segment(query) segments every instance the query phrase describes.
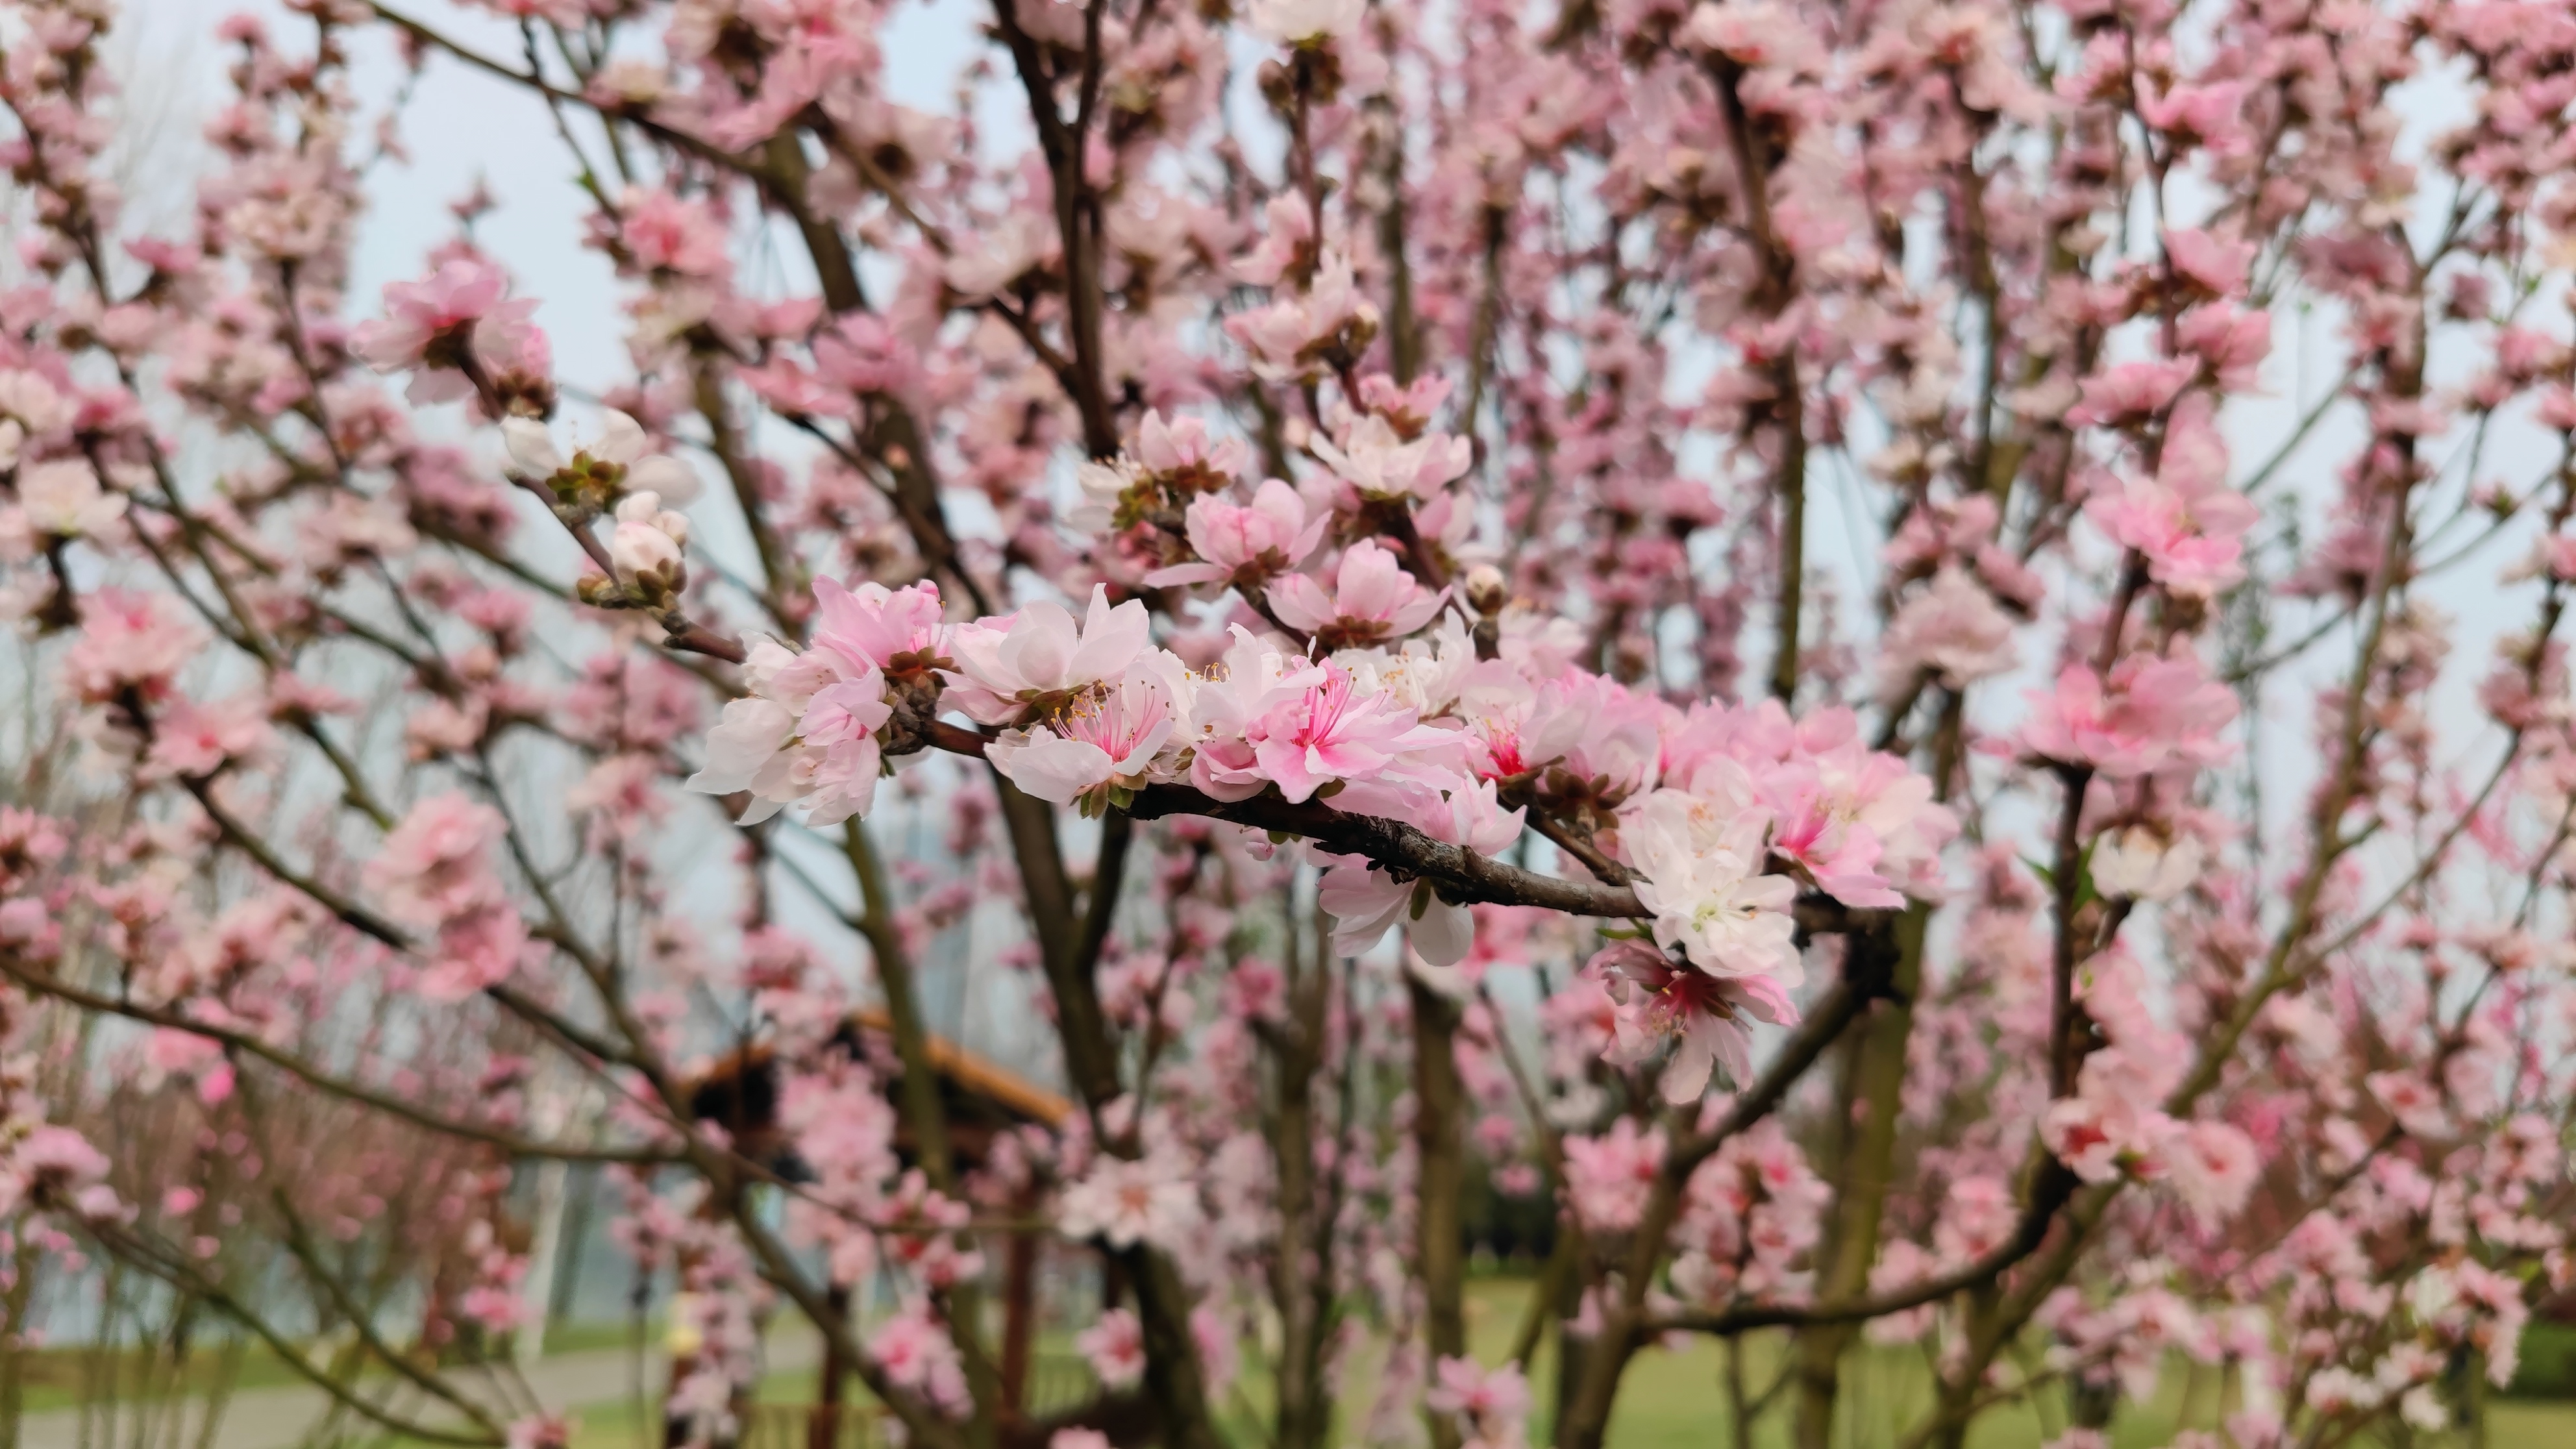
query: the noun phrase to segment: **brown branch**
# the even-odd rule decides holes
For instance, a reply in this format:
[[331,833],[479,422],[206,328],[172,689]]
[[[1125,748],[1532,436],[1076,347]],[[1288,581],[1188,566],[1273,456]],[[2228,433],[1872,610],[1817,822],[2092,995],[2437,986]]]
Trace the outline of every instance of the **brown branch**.
[[398,1097],[331,1074],[246,1032],[207,1023],[175,1011],[91,992],[36,972],[13,955],[0,955],[0,971],[25,988],[87,1012],[119,1017],[204,1038],[255,1057],[321,1091],[397,1117],[427,1130],[483,1144],[515,1157],[542,1158],[572,1162],[669,1163],[684,1160],[678,1153],[644,1147],[620,1148],[541,1142],[499,1129],[442,1117]]

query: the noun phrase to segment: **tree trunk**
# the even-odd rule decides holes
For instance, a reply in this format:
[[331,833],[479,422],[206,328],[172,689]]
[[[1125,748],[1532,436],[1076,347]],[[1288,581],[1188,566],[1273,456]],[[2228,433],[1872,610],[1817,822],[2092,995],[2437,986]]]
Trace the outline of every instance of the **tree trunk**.
[[[1899,919],[1887,937],[1856,935],[1849,940],[1848,950],[1893,950],[1889,994],[1872,1004],[1870,1018],[1852,1039],[1837,1128],[1842,1137],[1841,1160],[1830,1168],[1836,1191],[1819,1257],[1816,1299],[1831,1302],[1865,1293],[1876,1255],[1897,1142],[1897,1131],[1928,908],[1917,903]],[[1796,1396],[1793,1439],[1797,1449],[1830,1449],[1842,1359],[1857,1339],[1858,1323],[1812,1325],[1797,1331],[1792,1347]]]
[[[1463,1315],[1463,1229],[1461,1205],[1464,1171],[1462,1135],[1463,1091],[1455,1060],[1455,1038],[1461,1016],[1460,1005],[1408,972],[1414,1047],[1415,1132],[1418,1166],[1416,1261],[1424,1293],[1426,1371],[1436,1377],[1439,1360],[1467,1353]],[[1432,1414],[1429,1419],[1433,1449],[1458,1449],[1458,1428],[1448,1416]]]

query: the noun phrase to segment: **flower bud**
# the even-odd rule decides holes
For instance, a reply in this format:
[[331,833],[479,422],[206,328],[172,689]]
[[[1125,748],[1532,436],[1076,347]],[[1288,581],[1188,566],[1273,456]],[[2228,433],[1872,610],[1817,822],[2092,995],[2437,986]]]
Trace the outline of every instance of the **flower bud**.
[[617,524],[610,539],[610,559],[619,579],[654,600],[678,593],[685,583],[685,569],[679,543],[652,521],[622,521]]
[[1501,570],[1491,563],[1481,563],[1471,568],[1464,581],[1464,595],[1470,606],[1480,615],[1493,615],[1500,612],[1508,600],[1508,582]]

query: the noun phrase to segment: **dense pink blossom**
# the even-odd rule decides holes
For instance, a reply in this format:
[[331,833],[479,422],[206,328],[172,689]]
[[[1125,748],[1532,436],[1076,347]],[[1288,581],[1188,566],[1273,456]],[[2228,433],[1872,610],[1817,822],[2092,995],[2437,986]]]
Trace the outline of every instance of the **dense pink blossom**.
[[[2177,1449],[2276,1449],[2470,1433],[2570,1261],[2562,1130],[2576,1092],[2576,712],[2564,638],[2576,552],[2571,26],[2537,3],[1892,5],[1670,0],[1532,6],[1015,0],[972,15],[810,0],[478,0],[506,24],[305,4],[224,20],[136,105],[131,8],[106,0],[1,0],[0,137],[16,202],[0,311],[0,622],[14,633],[0,756],[0,1216],[13,1294],[53,1322],[122,1324],[145,1380],[172,1375],[213,1284],[245,1338],[293,1342],[364,1296],[409,1380],[369,1432],[564,1449],[571,1423],[528,1406],[463,1417],[606,1240],[665,1320],[641,1412],[689,1449],[744,1441],[784,1333],[813,1333],[890,1441],[1526,1447],[1531,1366],[1492,1358],[1460,1258],[1557,1244],[1525,1328],[1560,1345],[1544,1428],[1561,1449],[1620,1443],[1649,1349],[1755,1334],[1797,1391],[1743,1396],[1755,1441],[1981,1442],[2033,1410],[2070,1449],[2155,1417],[2179,1376],[2227,1385]],[[1081,1352],[1099,1395],[1064,1406],[1002,1391],[1046,1343]],[[1923,1392],[1879,1396],[1853,1344],[1902,1345]],[[461,147],[494,184],[409,199]]]

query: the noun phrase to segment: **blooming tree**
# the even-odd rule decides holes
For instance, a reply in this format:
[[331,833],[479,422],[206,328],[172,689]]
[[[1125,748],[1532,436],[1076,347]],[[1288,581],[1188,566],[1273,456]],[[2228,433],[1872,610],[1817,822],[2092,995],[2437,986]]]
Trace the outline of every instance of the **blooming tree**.
[[[735,1437],[765,1323],[796,1314],[921,1445],[1214,1443],[1248,1414],[1274,1442],[1505,1446],[1602,1444],[1631,1362],[1678,1336],[1723,1338],[1737,1444],[1766,1404],[1822,1449],[1865,1344],[1921,1343],[1935,1383],[1908,1444],[1957,1447],[1980,1417],[2042,1395],[2081,1446],[2180,1361],[2226,1384],[2175,1443],[2332,1446],[2392,1420],[2438,1430],[2511,1375],[2525,1318],[2566,1286],[2576,748],[2559,627],[2576,561],[2574,6],[2555,0],[1610,0],[1531,5],[998,0],[954,110],[893,99],[887,8],[857,0],[483,0],[454,12],[321,0],[220,27],[231,87],[181,222],[129,224],[107,156],[119,115],[105,0],[11,0],[0,23],[15,266],[0,297],[0,595],[23,643],[17,799],[0,813],[0,1187],[17,1277],[109,1261],[264,1337],[381,1427],[472,1442],[550,1442],[410,1349],[507,1336],[528,1314],[513,1172],[585,1161],[616,1175],[619,1242],[681,1287],[667,1414],[691,1443]],[[539,103],[623,291],[624,375],[577,390],[467,197],[415,278],[351,294],[365,188],[435,116],[353,82],[367,56],[474,71]],[[965,920],[1016,920],[992,963],[1042,1016],[1072,1113],[960,1151],[924,1010]],[[1102,1393],[1066,1416],[1026,1413],[990,1329],[1000,1250],[1033,1230],[1096,1256],[1115,1297],[1078,1336]],[[1478,1180],[1553,1220],[1540,1288],[1501,1362],[1466,1340],[1463,1213]],[[419,1407],[351,1394],[257,1288],[287,1273]],[[1382,1343],[1376,1398],[1336,1421],[1340,1366]],[[766,1116],[709,1110],[709,1082],[759,1071]],[[1782,1344],[1772,1389],[1747,1385],[1740,1343]],[[885,815],[944,822],[895,859]]]

